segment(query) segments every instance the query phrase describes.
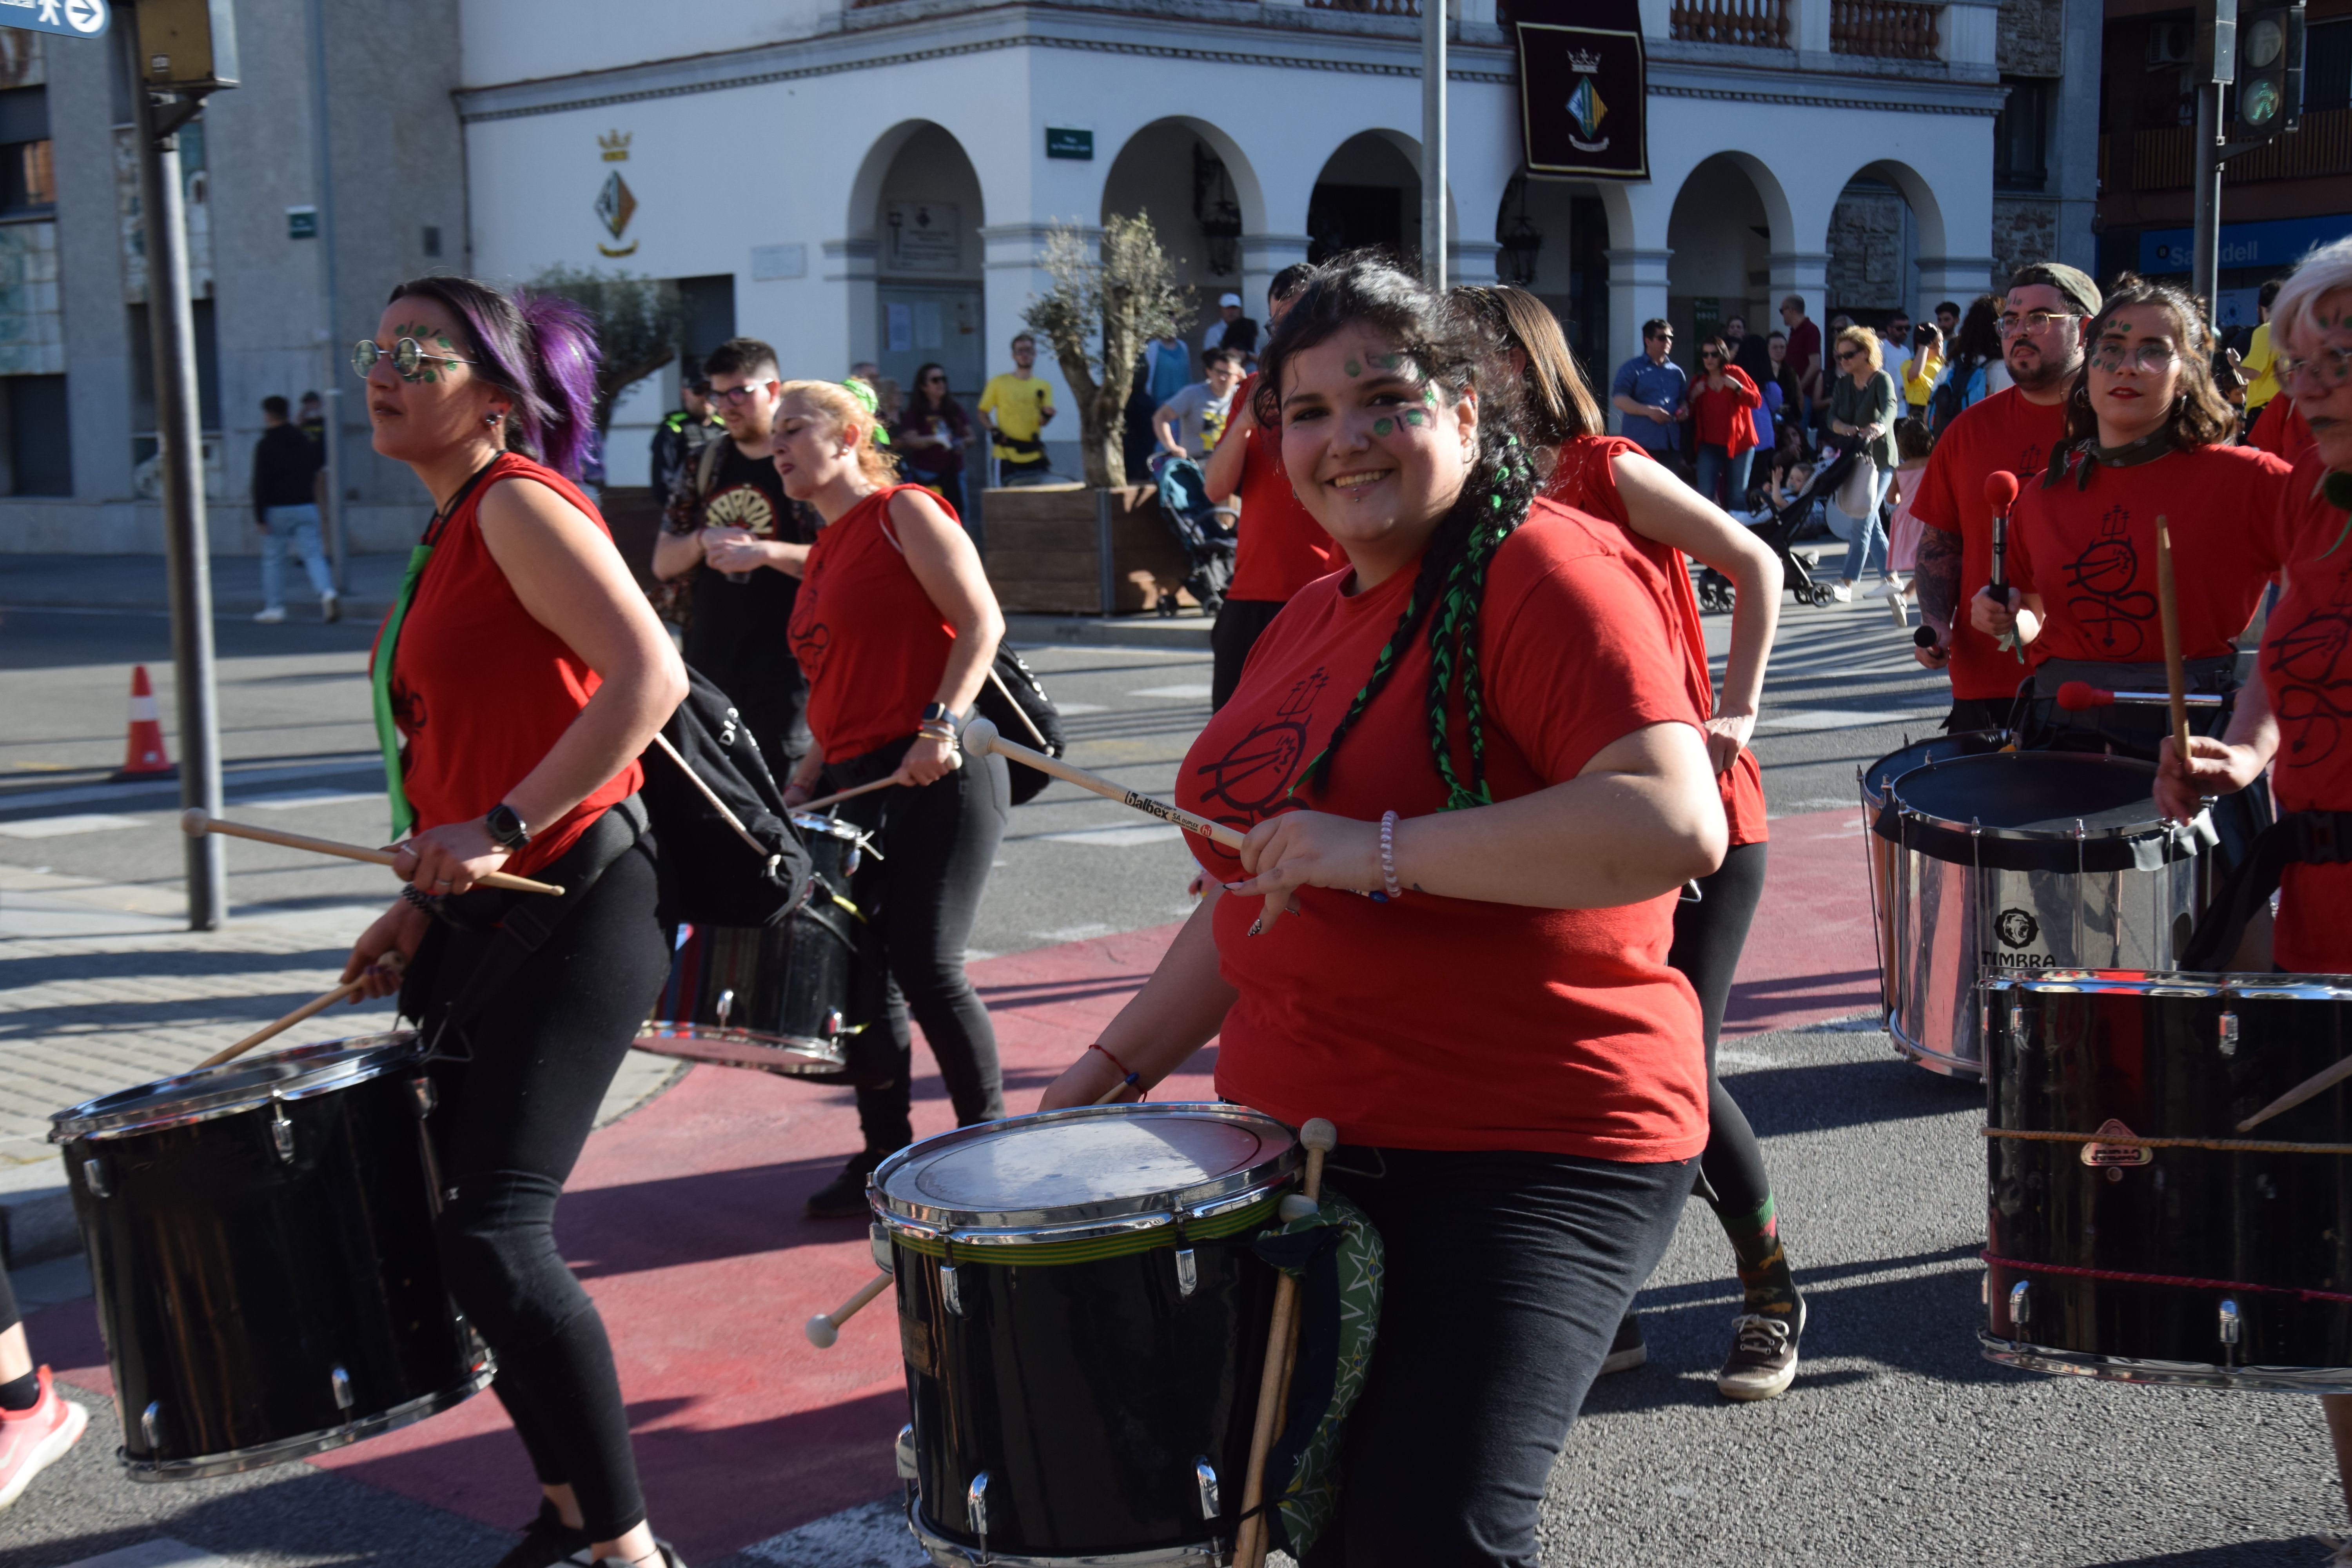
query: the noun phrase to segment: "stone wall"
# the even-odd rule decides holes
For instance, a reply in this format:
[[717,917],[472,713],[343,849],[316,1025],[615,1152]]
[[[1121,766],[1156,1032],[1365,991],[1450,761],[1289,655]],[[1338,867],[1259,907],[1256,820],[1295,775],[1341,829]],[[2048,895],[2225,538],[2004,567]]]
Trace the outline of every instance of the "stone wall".
[[1904,305],[1903,247],[1904,200],[1895,192],[1847,190],[1834,205],[1828,231],[1827,301],[1830,309],[1891,310]]
[[1995,197],[1991,237],[1995,279],[2005,280],[2019,268],[2032,262],[2051,259],[2058,256],[2058,208],[2055,202],[2048,199]]
[[2057,77],[2063,74],[2064,0],[2000,0],[1996,64],[2004,76]]

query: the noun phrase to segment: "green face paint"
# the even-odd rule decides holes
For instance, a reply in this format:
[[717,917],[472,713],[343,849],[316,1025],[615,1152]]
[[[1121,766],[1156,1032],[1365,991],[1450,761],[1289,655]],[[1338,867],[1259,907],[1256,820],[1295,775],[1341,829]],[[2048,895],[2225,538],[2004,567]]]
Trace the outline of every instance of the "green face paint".
[[1384,417],[1375,421],[1372,431],[1376,436],[1384,437],[1392,435],[1395,427],[1394,421],[1389,418]]
[[1425,411],[1422,409],[1408,409],[1403,412],[1402,418],[1407,425],[1418,427],[1424,425],[1427,417]]
[[1349,359],[1344,363],[1343,368],[1346,374],[1351,378],[1358,377],[1361,372],[1361,366],[1359,362],[1353,359]]
[[1380,363],[1383,367],[1391,370],[1397,369],[1402,362],[1402,356],[1395,353],[1391,353],[1381,357]]
[[1433,384],[1423,387],[1423,402],[1430,406],[1433,407],[1436,404],[1438,398]]

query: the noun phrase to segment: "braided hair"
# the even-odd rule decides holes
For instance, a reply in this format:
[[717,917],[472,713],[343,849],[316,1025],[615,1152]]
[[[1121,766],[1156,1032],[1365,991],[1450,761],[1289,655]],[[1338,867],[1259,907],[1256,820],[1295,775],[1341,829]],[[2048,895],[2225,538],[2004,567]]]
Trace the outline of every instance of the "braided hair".
[[[1474,459],[1461,489],[1429,539],[1400,617],[1367,679],[1318,753],[1290,785],[1326,789],[1337,753],[1349,732],[1388,683],[1416,637],[1424,637],[1430,651],[1426,708],[1433,760],[1447,792],[1446,810],[1492,804],[1486,775],[1485,693],[1478,652],[1478,621],[1487,569],[1498,547],[1525,520],[1537,486],[1530,453],[1507,416],[1514,388],[1498,386],[1482,393]],[[1442,396],[1457,403],[1496,347],[1476,319],[1377,257],[1360,252],[1336,258],[1317,269],[1264,349],[1253,412],[1260,426],[1278,434],[1284,374],[1291,359],[1352,325],[1368,326],[1392,342],[1397,360],[1418,374],[1433,405]],[[1450,705],[1457,685],[1464,706],[1468,757],[1467,780],[1457,768],[1448,731]]]

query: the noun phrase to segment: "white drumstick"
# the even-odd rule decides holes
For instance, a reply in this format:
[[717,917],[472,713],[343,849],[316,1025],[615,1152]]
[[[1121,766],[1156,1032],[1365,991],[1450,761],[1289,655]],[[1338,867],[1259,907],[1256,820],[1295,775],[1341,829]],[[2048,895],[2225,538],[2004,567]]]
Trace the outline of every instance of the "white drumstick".
[[973,756],[985,755],[992,751],[1097,795],[1208,837],[1227,848],[1239,849],[1244,843],[1244,836],[1234,829],[1124,788],[1105,778],[1003,738],[994,724],[984,717],[974,717],[962,732],[962,748]]

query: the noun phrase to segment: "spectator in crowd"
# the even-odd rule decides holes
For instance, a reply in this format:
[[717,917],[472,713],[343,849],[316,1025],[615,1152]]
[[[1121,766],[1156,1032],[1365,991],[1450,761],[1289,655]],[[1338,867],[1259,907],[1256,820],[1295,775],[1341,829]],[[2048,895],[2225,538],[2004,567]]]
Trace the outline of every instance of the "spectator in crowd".
[[1911,330],[1908,343],[1900,345],[1897,379],[1911,416],[1924,416],[1943,363],[1943,334],[1932,322],[1922,322]]
[[1730,348],[1722,337],[1710,337],[1701,346],[1701,373],[1687,390],[1694,429],[1696,488],[1703,498],[1730,510],[1745,506],[1750,466],[1759,437],[1753,416],[1762,401],[1756,384],[1730,361]]
[[1786,331],[1786,363],[1795,376],[1798,389],[1797,417],[1800,423],[1811,424],[1810,412],[1822,395],[1822,367],[1821,363],[1822,341],[1821,329],[1807,317],[1803,297],[1791,292],[1781,300],[1780,310]]
[[[1913,513],[1912,503],[1918,491],[1935,441],[1925,420],[1915,416],[1900,419],[1895,428],[1898,462],[1888,494],[1892,510],[1888,530],[1888,569],[1901,580],[1913,573],[1923,524]],[[1899,624],[1907,624],[1906,600],[1909,590],[1906,580],[1903,593],[1889,598],[1890,610]]]
[[1244,374],[1240,350],[1220,348],[1204,355],[1204,381],[1187,386],[1156,410],[1152,424],[1159,446],[1153,463],[1154,470],[1166,458],[1205,457],[1214,448],[1227,424],[1234,391]]
[[876,415],[881,425],[883,445],[887,445],[887,431],[897,421],[903,408],[904,394],[899,383],[894,378],[885,376],[866,383],[876,394]]
[[709,382],[699,375],[683,383],[680,389],[681,407],[667,414],[656,428],[651,447],[651,474],[654,491],[665,507],[677,492],[704,447],[726,428],[713,411],[709,398]]
[[992,377],[984,386],[977,408],[990,425],[1000,487],[1027,486],[1047,482],[1052,478],[1041,430],[1055,416],[1050,384],[1034,375],[1035,341],[1024,332],[1012,340],[1010,347],[1014,371]]
[[[2002,307],[2002,297],[1988,293],[1973,300],[1950,344],[1944,365],[1930,394],[1930,429],[1937,435],[1956,414],[2007,388],[2012,382],[2005,362],[1998,321]],[[1946,399],[1942,410],[1936,406],[1936,391],[1949,384],[1960,388],[1956,397]]]
[[971,418],[950,395],[947,372],[940,363],[926,363],[916,371],[913,390],[906,398],[892,432],[891,447],[901,458],[907,479],[938,492],[970,533],[973,523],[966,511],[962,483],[965,450],[971,438]]
[[1680,426],[1685,413],[1686,373],[1668,357],[1675,338],[1672,325],[1664,319],[1652,319],[1643,325],[1643,352],[1621,364],[1612,384],[1612,404],[1622,415],[1622,434],[1680,473],[1688,471],[1683,462]]
[[1950,342],[1957,332],[1963,315],[1962,308],[1955,301],[1947,300],[1937,303],[1933,311],[1938,330],[1947,342]]
[[1882,367],[1879,339],[1871,330],[1848,326],[1835,339],[1835,358],[1840,374],[1832,385],[1829,430],[1862,471],[1841,487],[1840,495],[1857,503],[1851,511],[1835,498],[1831,506],[1851,521],[1853,530],[1842,580],[1831,585],[1833,598],[1850,603],[1860,575],[1874,550],[1878,553],[1885,589],[1889,595],[1900,593],[1885,563],[1885,536],[1880,524],[1880,509],[1898,460],[1893,430],[1900,403],[1892,379]]
[[1897,308],[1878,331],[1881,338],[1881,363],[1892,372],[1909,354],[1912,323],[1906,310]]
[[273,395],[261,400],[264,430],[253,451],[251,489],[256,521],[261,531],[261,574],[264,607],[253,619],[261,624],[280,624],[286,619],[283,582],[289,547],[299,552],[311,585],[319,597],[322,623],[339,620],[341,608],[320,543],[315,479],[323,460],[320,448],[290,421],[288,399]]
[[877,385],[881,376],[880,368],[877,363],[868,361],[854,363],[848,373],[849,378],[865,381],[869,387]]
[[1732,355],[1731,363],[1738,363],[1740,348],[1748,335],[1747,323],[1744,316],[1735,314],[1727,319],[1724,323],[1721,335]]
[[304,392],[297,405],[295,423],[319,451],[320,467],[314,479],[314,500],[321,509],[322,527],[329,498],[327,492],[330,477],[326,470],[326,421],[321,395],[316,389]]
[[1221,348],[1240,350],[1247,361],[1254,362],[1259,337],[1258,323],[1243,313],[1243,301],[1240,294],[1229,292],[1220,296],[1219,317],[1209,323],[1202,333],[1202,351],[1203,355]]
[[1192,382],[1192,357],[1181,339],[1172,332],[1149,341],[1144,351],[1145,390],[1153,410],[1165,405]]
[[2241,367],[2248,379],[2245,390],[2244,407],[2246,427],[2250,429],[2264,406],[2278,394],[2279,384],[2275,375],[2270,314],[2284,280],[2274,278],[2262,285],[2257,297],[2257,324],[2252,328],[2240,359]]
[[1787,334],[1778,330],[1764,334],[1751,333],[1735,348],[1734,362],[1759,389],[1761,400],[1756,413],[1759,444],[1769,451],[1778,446],[1783,429],[1802,425],[1801,397],[1795,374],[1787,363]]

